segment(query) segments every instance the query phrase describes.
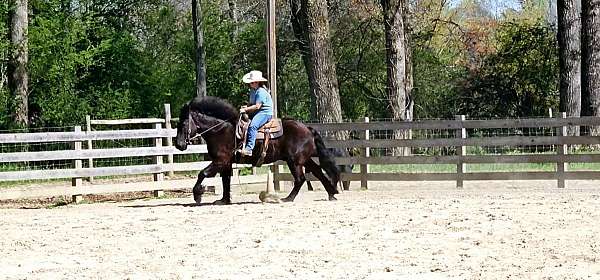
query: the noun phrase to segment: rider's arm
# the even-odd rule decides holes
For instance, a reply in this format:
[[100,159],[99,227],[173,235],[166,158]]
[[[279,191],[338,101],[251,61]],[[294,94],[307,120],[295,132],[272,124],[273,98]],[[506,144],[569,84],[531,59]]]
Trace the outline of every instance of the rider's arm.
[[250,113],[255,111],[260,110],[260,109],[262,106],[262,102],[257,102],[256,104],[249,106],[245,108],[245,112],[246,112]]
[[253,104],[245,108],[245,112],[247,112],[251,113],[257,111],[261,109],[266,98],[265,94],[266,95],[268,95],[268,92],[263,88],[259,88],[256,93],[255,104]]

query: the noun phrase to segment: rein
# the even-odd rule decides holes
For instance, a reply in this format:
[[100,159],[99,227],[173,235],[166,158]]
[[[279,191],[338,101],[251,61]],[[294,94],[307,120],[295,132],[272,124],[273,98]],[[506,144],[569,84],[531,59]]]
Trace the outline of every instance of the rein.
[[[190,137],[187,141],[188,144],[191,144],[191,141],[197,138],[219,126],[231,120],[232,119],[228,120],[220,120],[217,124],[212,126],[205,130],[199,133],[197,133],[192,137]],[[193,122],[195,127],[199,127],[195,124],[195,122],[190,113],[188,116],[188,120],[192,122]],[[192,125],[188,124],[188,135],[191,135],[191,126]]]

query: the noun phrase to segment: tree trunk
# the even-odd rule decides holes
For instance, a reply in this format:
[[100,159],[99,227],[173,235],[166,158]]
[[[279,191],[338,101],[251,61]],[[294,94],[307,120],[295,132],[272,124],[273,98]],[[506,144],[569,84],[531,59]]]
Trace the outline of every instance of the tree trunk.
[[27,70],[28,56],[28,0],[14,0],[14,11],[11,12],[11,19],[10,23],[11,41],[13,47],[13,51],[10,60],[8,72],[9,87],[14,95],[14,101],[13,105],[14,111],[14,120],[17,125],[24,126],[28,126],[28,74]]
[[[4,91],[7,85],[8,79],[7,70],[7,66],[5,63],[1,63],[3,64],[0,64],[0,93]],[[2,54],[2,56],[0,59],[4,59],[5,56],[6,58],[5,54]]]
[[310,96],[311,100],[310,105],[310,116],[312,121],[317,120],[316,105],[316,95],[315,75],[311,66],[310,58],[311,54],[308,42],[307,21],[306,5],[301,5],[300,0],[291,0],[290,4],[292,16],[291,19],[292,26],[295,36],[297,39],[297,44],[307,73],[309,84]]
[[[406,13],[407,13],[407,4],[405,0],[381,0],[383,10],[386,46],[387,80],[386,88],[389,104],[392,110],[392,116],[394,121],[412,121],[413,117],[413,106],[411,95],[413,87],[412,68],[412,57],[409,42],[409,36]],[[408,139],[412,136],[409,130],[400,130],[394,132],[394,139]],[[406,155],[410,154],[410,148],[398,148],[394,150],[394,155]]]
[[[600,117],[600,0],[587,0],[582,2],[582,102],[586,105],[582,109],[584,114],[594,116]],[[600,127],[596,126],[591,128],[590,133],[595,136],[600,135]]]
[[[559,0],[557,4],[558,14],[558,35],[559,57],[560,81],[560,110],[567,113],[568,117],[579,117],[581,113],[581,65],[580,38],[581,24],[577,0]],[[579,127],[569,127],[568,135],[579,135]]]
[[202,16],[201,3],[197,0],[192,0],[192,17],[195,48],[196,83],[196,94],[199,98],[207,95],[206,84],[206,72],[205,51],[203,39]]
[[[317,120],[325,123],[342,121],[342,113],[335,64],[333,57],[333,50],[330,43],[329,32],[328,9],[326,0],[291,0],[292,14],[295,32],[298,36],[300,43],[300,49],[306,52],[303,56],[304,61],[310,81],[311,92],[314,97],[315,111],[315,115]],[[347,137],[346,133],[336,133],[336,139],[343,139]],[[303,45],[302,41],[306,41],[306,46]]]
[[235,41],[235,39],[239,33],[239,18],[237,5],[237,1],[235,0],[227,0],[228,6],[228,13],[227,13],[229,18],[234,25],[234,29],[231,35],[231,39]]

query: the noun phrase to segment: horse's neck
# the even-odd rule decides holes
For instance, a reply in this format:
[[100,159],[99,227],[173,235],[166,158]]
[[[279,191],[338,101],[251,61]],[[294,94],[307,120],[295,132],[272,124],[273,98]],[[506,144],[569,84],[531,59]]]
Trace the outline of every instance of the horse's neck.
[[198,133],[207,132],[216,125],[220,123],[219,119],[202,114],[196,114],[191,116],[198,129]]
[[207,122],[202,125],[203,130],[211,129],[202,135],[208,146],[220,146],[226,144],[223,141],[228,138],[235,139],[235,132],[236,124],[233,125],[229,122],[225,121],[224,123],[220,120],[217,121]]

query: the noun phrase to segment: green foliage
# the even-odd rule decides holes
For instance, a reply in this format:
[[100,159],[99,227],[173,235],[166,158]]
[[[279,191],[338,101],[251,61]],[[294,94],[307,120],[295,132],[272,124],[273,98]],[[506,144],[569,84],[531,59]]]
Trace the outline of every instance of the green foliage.
[[[195,95],[194,47],[190,8],[167,0],[134,1],[126,0],[30,0],[29,59],[30,116],[34,126],[59,126],[83,123],[87,114],[97,119],[161,116],[164,103],[170,103],[174,114]],[[534,20],[515,11],[509,15],[514,21],[497,24],[482,8],[481,1],[470,1],[471,6],[443,7],[436,1],[425,1],[415,5],[412,36],[415,118],[449,118],[457,114],[466,114],[472,117],[515,117],[543,115],[557,104],[557,58],[554,33],[542,20]],[[331,4],[331,40],[334,51],[344,119],[389,118],[390,114],[385,90],[386,76],[384,32],[379,3],[368,1],[356,6],[345,0],[333,0]],[[240,81],[243,74],[252,69],[266,71],[265,23],[260,12],[253,10],[241,14],[237,25],[229,19],[227,12],[218,1],[202,1],[208,94],[225,98],[238,106],[247,100],[247,89]],[[282,9],[278,19],[278,102],[280,116],[310,120],[311,95],[304,64],[289,22],[288,10]],[[8,2],[3,0],[0,9],[0,70],[5,72],[8,60]],[[9,103],[11,99],[5,83],[0,83],[0,129],[10,126]],[[477,66],[470,65],[465,43],[473,37],[485,42],[477,54]],[[539,9],[528,8],[523,13],[537,15]],[[239,8],[240,12],[254,5],[263,5],[258,2]],[[456,14],[456,25],[442,23],[453,21],[452,14]]]
[[207,86],[208,94],[221,97],[227,99],[235,105],[245,104],[248,99],[248,89],[241,81],[242,76],[251,69],[258,69],[266,73],[267,66],[265,42],[266,38],[265,31],[265,25],[263,21],[245,23],[239,34],[234,37],[235,28],[234,24],[229,21],[224,19],[219,8],[218,3],[210,3],[204,9],[205,41],[207,56]]
[[0,3],[0,129],[7,123],[9,122],[10,113],[8,107],[9,109],[9,90],[8,92],[6,77],[7,79],[7,68],[9,49],[8,28],[7,24],[8,22],[8,18],[9,6],[8,1],[4,1]]
[[457,67],[452,64],[452,54],[441,52],[432,48],[415,46],[413,49],[414,69],[413,73],[414,81],[413,95],[415,107],[414,108],[414,115],[418,118],[422,119],[439,118],[452,118],[458,112],[460,91],[459,82],[465,76],[466,72],[463,67]]
[[337,59],[337,71],[343,112],[346,119],[359,119],[365,116],[369,116],[373,118],[388,118],[389,114],[386,87],[386,75],[384,30],[382,25],[370,18],[361,18],[360,15],[351,14],[340,19],[333,42]]
[[136,40],[126,32],[117,32],[110,26],[94,20],[99,15],[95,12],[84,13],[74,17],[71,11],[61,11],[62,1],[46,1],[44,2],[32,2],[33,10],[40,10],[40,13],[33,15],[29,27],[30,53],[30,113],[33,125],[48,126],[81,123],[85,118],[86,113],[98,118],[120,118],[129,117],[132,113],[141,111],[134,94],[140,94],[147,88],[143,80],[144,70],[136,45]]
[[280,72],[278,76],[278,110],[282,117],[289,117],[302,120],[311,120],[310,109],[309,111],[311,99],[308,79],[307,78],[304,65],[300,55],[297,51],[294,55],[289,55],[283,60],[278,61],[281,65],[279,70]]
[[464,93],[461,97],[461,113],[474,117],[512,117],[543,116],[547,114],[549,108],[557,108],[558,102],[558,58],[554,32],[544,23],[506,22],[501,25],[497,33],[498,50],[484,59],[484,64],[481,69],[471,72],[465,81],[464,88]]

